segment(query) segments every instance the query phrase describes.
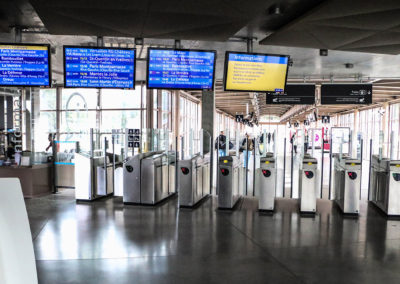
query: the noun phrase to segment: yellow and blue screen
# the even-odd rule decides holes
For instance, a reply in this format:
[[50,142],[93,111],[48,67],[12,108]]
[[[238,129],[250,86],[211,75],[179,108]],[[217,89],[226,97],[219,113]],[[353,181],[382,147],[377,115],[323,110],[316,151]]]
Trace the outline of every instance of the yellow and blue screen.
[[228,56],[226,79],[226,90],[254,91],[267,92],[280,92],[284,91],[286,80],[288,57],[284,56],[264,55],[251,54],[229,53]]

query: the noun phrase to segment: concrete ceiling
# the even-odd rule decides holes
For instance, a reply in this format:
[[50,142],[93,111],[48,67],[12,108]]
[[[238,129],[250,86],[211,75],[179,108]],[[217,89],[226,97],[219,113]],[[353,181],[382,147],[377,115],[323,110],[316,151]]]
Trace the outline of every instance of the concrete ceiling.
[[45,0],[32,0],[30,1],[50,33],[54,34],[73,35],[125,36],[134,37],[209,40],[223,41],[234,35],[239,30],[271,5],[274,1],[255,0],[245,2],[238,0],[221,1],[209,0],[194,1],[174,0],[142,0],[138,1],[126,0],[116,0],[112,1],[102,0],[93,1],[87,0],[51,1]]
[[[387,82],[387,90],[373,89],[377,95],[374,103],[385,101],[396,100],[399,90],[397,86],[400,76],[400,58],[397,45],[400,20],[400,2],[392,0],[372,1],[314,0],[238,1],[212,1],[208,0],[190,1],[164,1],[158,0],[130,1],[126,0],[106,1],[75,0],[65,1],[27,0],[0,1],[0,42],[12,42],[16,39],[10,31],[12,26],[23,26],[22,42],[49,43],[53,48],[52,63],[53,77],[58,84],[63,83],[62,46],[66,44],[75,45],[96,45],[96,36],[104,36],[104,43],[109,46],[134,47],[138,48],[138,57],[136,79],[145,80],[146,61],[146,51],[149,46],[173,47],[174,39],[182,39],[182,48],[217,50],[216,82],[216,101],[217,107],[231,114],[245,112],[247,104],[261,115],[273,115],[282,116],[293,108],[289,105],[275,106],[265,105],[265,98],[263,94],[223,92],[222,87],[224,56],[225,51],[247,51],[246,38],[252,38],[254,52],[282,54],[290,55],[294,64],[289,70],[288,78],[290,82],[351,81],[363,81]],[[144,45],[135,46],[133,37],[144,37]],[[325,57],[319,56],[319,48],[329,48],[329,55]],[[344,111],[340,108],[331,107],[325,111]],[[352,69],[345,68],[346,62],[355,65]],[[199,92],[191,92],[195,96],[200,97]]]
[[400,1],[396,0],[364,1],[366,0],[331,0],[326,1],[310,10],[305,14],[291,22],[278,29],[260,42],[261,44],[318,48],[352,51],[388,54],[400,54]]

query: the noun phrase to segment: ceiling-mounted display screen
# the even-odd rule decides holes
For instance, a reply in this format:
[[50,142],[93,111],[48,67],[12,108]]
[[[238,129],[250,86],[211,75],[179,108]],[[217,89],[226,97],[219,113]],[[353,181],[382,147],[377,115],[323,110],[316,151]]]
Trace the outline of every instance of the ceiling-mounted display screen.
[[27,86],[46,87],[51,85],[51,74],[49,45],[24,44],[0,44],[0,86]]
[[225,91],[265,92],[284,92],[286,83],[288,70],[289,56],[285,55],[260,54],[252,53],[226,52],[225,61],[225,66],[224,87]]
[[267,94],[266,101],[267,104],[293,104],[310,105],[315,104],[315,84],[286,84],[286,88],[284,93],[271,93]]
[[95,47],[64,46],[64,86],[68,88],[110,88],[135,89],[135,49]]
[[191,50],[177,49],[166,49],[148,48],[147,67],[147,87],[150,89],[175,89],[198,90],[208,89],[211,90],[214,88],[214,82],[216,51]]
[[351,83],[347,84],[321,84],[321,104],[372,104],[372,84],[356,83]]

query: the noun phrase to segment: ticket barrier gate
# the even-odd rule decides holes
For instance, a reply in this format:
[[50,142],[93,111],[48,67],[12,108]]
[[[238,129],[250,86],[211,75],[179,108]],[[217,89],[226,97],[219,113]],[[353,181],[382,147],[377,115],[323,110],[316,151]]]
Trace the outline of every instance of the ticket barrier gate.
[[184,160],[179,161],[178,165],[180,170],[178,175],[179,187],[179,207],[193,207],[197,205],[202,200],[209,195],[210,187],[210,155],[208,154],[203,157],[199,153],[190,159]]
[[369,188],[369,200],[380,209],[388,216],[400,216],[400,160],[381,159],[376,155],[372,155]]
[[110,162],[110,155],[102,156],[91,156],[86,153],[75,153],[75,167],[74,171],[75,179],[75,197],[77,201],[93,201],[100,198],[112,195],[114,193],[113,178],[113,166]]
[[123,202],[127,204],[131,203],[132,204],[141,204],[141,180],[142,164],[142,160],[152,156],[157,155],[162,153],[162,151],[157,151],[159,152],[154,152],[140,153],[134,156],[127,159],[124,164],[123,175]]
[[347,156],[341,157],[341,160],[339,156],[334,156],[334,187],[333,185],[334,197],[333,195],[334,200],[344,214],[352,214],[359,215],[359,206],[361,183],[361,161],[358,159],[353,159]]
[[243,163],[239,157],[235,156],[223,156],[219,158],[218,181],[217,185],[218,187],[218,209],[233,209],[237,202],[239,201],[243,194],[246,180],[245,175],[245,168],[243,167]]
[[277,173],[276,162],[274,157],[272,153],[267,153],[265,157],[260,157],[260,167],[256,171],[256,192],[258,192],[259,198],[259,211],[272,211],[274,210],[276,190],[276,183]]
[[302,167],[299,171],[299,190],[300,212],[303,213],[316,213],[317,188],[318,174],[318,169],[317,160],[309,155],[305,155],[302,163]]

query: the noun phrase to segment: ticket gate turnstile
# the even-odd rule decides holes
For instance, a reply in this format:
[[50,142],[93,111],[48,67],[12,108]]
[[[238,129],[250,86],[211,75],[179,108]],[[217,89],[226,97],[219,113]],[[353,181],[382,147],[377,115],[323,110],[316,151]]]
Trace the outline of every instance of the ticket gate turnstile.
[[400,216],[400,160],[381,159],[376,155],[372,155],[369,188],[369,195],[368,199],[388,216]]
[[256,171],[256,186],[259,197],[259,210],[264,211],[273,211],[274,209],[276,190],[276,181],[277,175],[276,162],[274,157],[272,153],[267,153],[266,157],[260,157],[260,167]]
[[217,184],[218,188],[218,209],[233,209],[236,204],[240,199],[242,197],[245,186],[246,179],[245,176],[245,169],[241,160],[240,157],[234,156],[223,156],[219,157],[218,182]]
[[124,164],[123,177],[123,202],[129,204],[129,203],[136,204],[141,204],[141,180],[142,160],[146,158],[155,155],[163,153],[161,152],[156,152],[140,153],[134,156],[129,158]]
[[302,167],[299,171],[299,191],[300,213],[316,213],[317,188],[318,174],[318,169],[317,160],[309,155],[305,155],[304,159],[303,157]]
[[178,175],[179,187],[179,207],[192,207],[196,206],[199,202],[209,195],[210,189],[210,156],[209,154],[202,156],[198,154],[190,159],[184,160],[179,161],[178,165],[180,170]]
[[346,156],[341,158],[338,156],[334,156],[334,184],[333,188],[334,194],[334,200],[338,205],[341,210],[344,214],[352,214],[359,215],[359,206],[361,183],[361,161],[358,159],[353,159]]
[[142,160],[141,181],[141,204],[150,205],[154,205],[175,194],[176,193],[175,186],[175,179],[176,157],[175,152],[170,152],[150,156]]
[[174,153],[171,152],[165,153],[161,150],[156,152],[140,153],[130,158],[125,162],[123,174],[124,181],[123,190],[123,202],[126,204],[155,204],[159,202],[175,192],[175,158]]

